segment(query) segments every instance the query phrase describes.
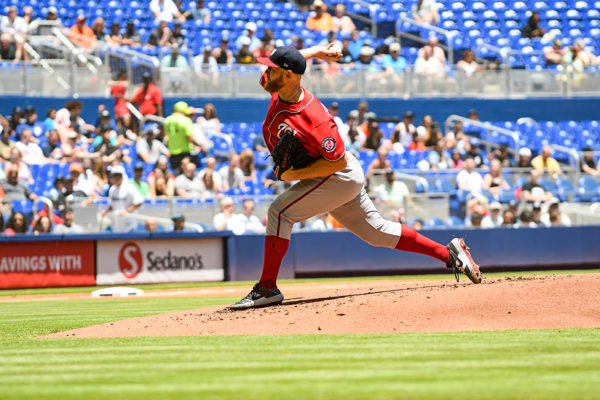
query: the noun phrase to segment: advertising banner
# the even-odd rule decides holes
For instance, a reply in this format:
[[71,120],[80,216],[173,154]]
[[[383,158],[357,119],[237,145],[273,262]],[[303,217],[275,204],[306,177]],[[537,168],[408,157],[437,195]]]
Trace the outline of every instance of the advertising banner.
[[180,239],[179,240],[167,239],[115,240],[97,242],[97,272],[96,281],[98,285],[174,282],[209,281],[224,281],[224,261],[223,238],[216,238]]
[[91,286],[95,284],[95,273],[94,266],[95,258],[93,241],[37,241],[35,242],[6,242],[0,243],[0,289],[17,288],[51,287],[70,286]]

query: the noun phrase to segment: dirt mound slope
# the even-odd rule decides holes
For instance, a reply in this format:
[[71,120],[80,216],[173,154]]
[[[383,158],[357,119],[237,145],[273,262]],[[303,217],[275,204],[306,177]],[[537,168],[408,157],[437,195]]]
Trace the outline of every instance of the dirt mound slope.
[[125,320],[52,334],[45,337],[121,337],[154,336],[321,334],[470,331],[475,330],[536,329],[561,328],[587,328],[600,327],[600,274],[580,274],[487,279],[478,286],[462,279],[460,283],[433,281],[411,282],[398,281],[353,283],[349,285],[297,285],[281,286],[287,299],[279,306],[242,311],[232,311],[224,307],[213,307]]

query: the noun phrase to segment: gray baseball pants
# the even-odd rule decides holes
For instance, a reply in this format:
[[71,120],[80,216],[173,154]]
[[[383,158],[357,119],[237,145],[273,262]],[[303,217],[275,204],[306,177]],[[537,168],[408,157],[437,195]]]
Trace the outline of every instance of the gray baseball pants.
[[266,235],[272,235],[287,239],[291,238],[293,224],[323,213],[328,212],[340,223],[363,240],[372,245],[382,247],[395,248],[401,236],[401,224],[385,220],[377,210],[368,196],[364,187],[364,173],[358,160],[347,151],[347,167],[343,170],[325,178],[313,178],[299,181],[289,189],[277,197],[269,208]]

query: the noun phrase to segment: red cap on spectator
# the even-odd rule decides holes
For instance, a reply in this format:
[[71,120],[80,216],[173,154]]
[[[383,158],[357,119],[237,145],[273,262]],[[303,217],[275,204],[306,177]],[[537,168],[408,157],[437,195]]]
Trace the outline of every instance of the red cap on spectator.
[[83,169],[81,164],[77,162],[75,162],[71,164],[69,168],[69,172],[73,172],[75,171],[81,173],[83,172]]

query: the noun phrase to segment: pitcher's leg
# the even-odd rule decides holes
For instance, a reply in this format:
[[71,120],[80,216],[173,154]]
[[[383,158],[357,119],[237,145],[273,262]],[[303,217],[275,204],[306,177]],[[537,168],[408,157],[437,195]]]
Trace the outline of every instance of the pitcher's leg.
[[445,263],[448,261],[448,251],[447,247],[419,234],[411,227],[384,219],[375,207],[363,188],[359,196],[331,212],[332,216],[349,230],[368,243],[375,246],[385,247],[428,255]]
[[293,224],[337,207],[356,196],[360,189],[360,185],[341,180],[334,175],[326,178],[310,179],[299,182],[283,193],[273,202],[269,208],[265,244],[265,251],[263,269],[259,283],[267,288],[276,288],[276,281],[282,260],[288,248],[292,232]]

